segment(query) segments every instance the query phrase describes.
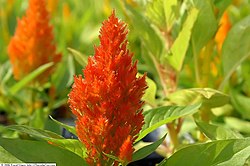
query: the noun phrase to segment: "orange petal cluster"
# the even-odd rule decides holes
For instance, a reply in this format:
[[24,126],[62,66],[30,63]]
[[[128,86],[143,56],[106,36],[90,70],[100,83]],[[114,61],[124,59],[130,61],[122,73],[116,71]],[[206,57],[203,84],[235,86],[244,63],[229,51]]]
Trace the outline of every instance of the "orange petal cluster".
[[[46,5],[45,0],[29,0],[29,6],[26,12],[26,15],[21,18],[23,19],[18,20],[18,24],[14,35],[11,40],[8,47],[8,51],[10,59],[13,69],[14,76],[16,80],[20,80],[28,74],[40,66],[47,63],[52,62],[56,63],[60,61],[61,57],[61,54],[57,54],[55,44],[53,43],[54,37],[52,33],[52,26],[49,25],[49,20],[50,20],[48,12],[46,9]],[[52,72],[53,68],[51,67],[45,72],[37,78],[37,81],[42,82],[47,81],[48,77]]]
[[227,11],[225,12],[224,13],[220,21],[220,25],[218,26],[220,26],[217,32],[215,38],[215,42],[216,40],[218,52],[221,52],[222,46],[225,39],[227,35],[227,34],[231,28],[231,25],[229,17]]
[[137,77],[137,63],[132,63],[132,55],[127,48],[127,41],[126,39],[128,31],[125,23],[121,21],[115,16],[114,10],[112,14],[104,23],[100,31],[100,45],[95,48],[95,55],[89,58],[86,68],[83,70],[84,78],[80,75],[75,77],[71,92],[69,94],[69,104],[72,111],[77,117],[76,124],[76,128],[79,139],[81,140],[88,150],[88,155],[87,162],[91,165],[110,165],[115,161],[106,156],[105,153],[113,155],[117,157],[122,161],[126,163],[132,159],[133,143],[137,135],[141,129],[144,122],[144,118],[142,112],[142,103],[141,98],[146,88],[145,75],[141,77]]

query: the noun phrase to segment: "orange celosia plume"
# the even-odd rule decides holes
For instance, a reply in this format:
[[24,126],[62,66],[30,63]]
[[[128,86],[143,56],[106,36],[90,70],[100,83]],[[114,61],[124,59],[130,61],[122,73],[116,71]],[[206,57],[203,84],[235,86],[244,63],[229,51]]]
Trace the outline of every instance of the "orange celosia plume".
[[220,26],[216,34],[215,39],[215,40],[217,44],[217,48],[219,52],[221,52],[222,46],[227,35],[227,34],[231,28],[231,25],[229,17],[227,11],[225,12],[224,13],[220,21]]
[[[15,33],[10,42],[8,47],[8,51],[11,63],[13,67],[13,71],[15,79],[19,80],[40,66],[47,63],[52,62],[56,63],[60,61],[61,57],[61,54],[57,54],[55,44],[53,43],[54,37],[52,33],[52,28],[49,24],[49,15],[46,9],[46,5],[45,0],[29,0],[29,6],[26,12],[26,16],[23,16],[21,20],[18,20],[18,24]],[[53,68],[50,68],[36,79],[40,82],[46,81],[49,76],[53,70]]]
[[125,24],[116,17],[114,11],[109,19],[103,22],[103,25],[100,31],[100,46],[95,47],[95,55],[89,58],[86,68],[83,70],[85,79],[80,76],[75,76],[72,90],[69,95],[69,103],[73,113],[77,116],[76,127],[77,133],[79,138],[87,148],[88,154],[87,162],[91,165],[111,165],[114,161],[106,156],[104,153],[114,155],[124,162],[128,162],[132,159],[133,143],[144,122],[144,118],[142,114],[142,103],[141,98],[146,88],[145,76],[137,78],[137,70],[136,63],[132,63],[132,55],[127,48],[127,42],[126,38],[128,31]]

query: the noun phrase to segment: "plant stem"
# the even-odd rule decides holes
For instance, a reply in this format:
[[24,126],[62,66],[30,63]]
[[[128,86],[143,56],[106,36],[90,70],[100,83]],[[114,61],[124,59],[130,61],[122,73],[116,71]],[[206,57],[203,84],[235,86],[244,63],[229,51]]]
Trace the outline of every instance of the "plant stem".
[[200,84],[199,67],[198,60],[198,55],[195,47],[195,43],[193,39],[191,39],[192,46],[194,59],[195,74],[195,76],[197,84]]
[[171,141],[174,147],[173,146],[173,150],[176,149],[179,145],[178,137],[178,133],[176,129],[175,130],[175,125],[173,122],[168,124],[167,125],[168,128]]

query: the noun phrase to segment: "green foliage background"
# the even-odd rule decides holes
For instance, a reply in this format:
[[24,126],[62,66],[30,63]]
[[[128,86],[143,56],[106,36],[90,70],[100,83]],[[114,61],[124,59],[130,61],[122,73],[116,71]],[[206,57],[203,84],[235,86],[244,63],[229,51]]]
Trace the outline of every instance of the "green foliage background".
[[[7,115],[7,123],[0,126],[0,162],[58,162],[58,165],[68,165],[67,161],[74,161],[76,165],[85,165],[86,150],[78,140],[65,139],[60,136],[60,125],[75,134],[74,128],[48,118],[48,115],[56,115],[65,118],[73,118],[67,105],[67,95],[73,82],[73,75],[81,74],[89,56],[94,55],[94,46],[99,44],[98,37],[101,24],[111,13],[114,8],[117,16],[128,24],[129,32],[129,49],[135,54],[134,59],[139,59],[138,67],[139,73],[147,72],[148,89],[143,98],[145,102],[144,110],[145,124],[135,144],[134,160],[142,159],[154,150],[165,158],[159,165],[205,165],[233,165],[250,165],[250,20],[250,2],[245,0],[111,0],[98,1],[94,0],[47,0],[56,43],[58,52],[62,52],[63,58],[48,82],[42,86],[29,86],[30,82],[53,64],[46,64],[31,73],[21,81],[14,81],[7,51],[7,46],[15,30],[17,18],[21,18],[27,8],[28,0],[17,1],[11,0],[0,0],[0,111]],[[229,14],[231,27],[222,46],[222,50],[218,51],[215,39],[216,34],[220,26],[220,21],[225,11]],[[166,128],[158,135],[159,140],[151,144],[141,142],[142,138],[162,125]],[[31,152],[23,149],[29,147],[35,149],[39,148],[42,155],[28,158]],[[48,92],[55,87],[55,93],[52,98]],[[114,156],[106,154],[114,160],[119,160]],[[48,141],[57,146],[53,146],[46,143]],[[165,134],[171,141],[166,141]],[[12,146],[16,147],[14,152]]]

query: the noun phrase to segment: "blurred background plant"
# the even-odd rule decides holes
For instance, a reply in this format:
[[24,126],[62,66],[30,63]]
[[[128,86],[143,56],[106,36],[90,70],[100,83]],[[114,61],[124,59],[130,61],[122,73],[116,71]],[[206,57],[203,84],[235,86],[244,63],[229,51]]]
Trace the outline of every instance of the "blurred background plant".
[[[8,59],[7,47],[17,25],[17,19],[23,16],[28,6],[28,0],[19,1],[9,0],[0,0],[0,48],[1,52],[0,59],[0,101],[1,123],[5,125],[20,124],[27,124],[36,128],[44,128],[59,133],[58,127],[48,119],[48,113],[57,118],[72,118],[67,103],[67,95],[73,82],[73,75],[81,73],[87,62],[87,57],[94,54],[93,45],[98,45],[98,32],[102,21],[110,15],[112,8],[116,10],[117,16],[127,22],[130,32],[128,38],[130,50],[135,54],[134,58],[139,60],[138,69],[140,73],[148,72],[147,82],[149,87],[144,96],[145,104],[144,109],[148,117],[156,117],[152,120],[145,120],[146,124],[151,124],[142,129],[141,138],[153,131],[154,137],[153,141],[160,139],[168,131],[168,136],[155,151],[164,157],[168,157],[187,144],[198,142],[205,142],[209,140],[222,140],[232,138],[250,137],[250,77],[250,49],[249,45],[250,37],[250,2],[246,0],[226,0],[222,1],[208,0],[118,0],[105,0],[96,2],[91,0],[78,1],[74,0],[47,0],[47,9],[50,14],[50,24],[54,26],[53,30],[57,51],[63,54],[61,61],[47,83],[34,88],[30,87],[29,83],[49,66],[42,66],[20,81],[14,81],[11,65]],[[9,136],[14,134],[1,125],[0,130],[2,136]],[[30,116],[29,112],[31,105],[36,109],[40,110]],[[149,143],[138,143],[135,147],[142,148]],[[223,136],[218,135],[217,130],[223,131]],[[35,92],[35,98],[31,99],[31,92]]]

